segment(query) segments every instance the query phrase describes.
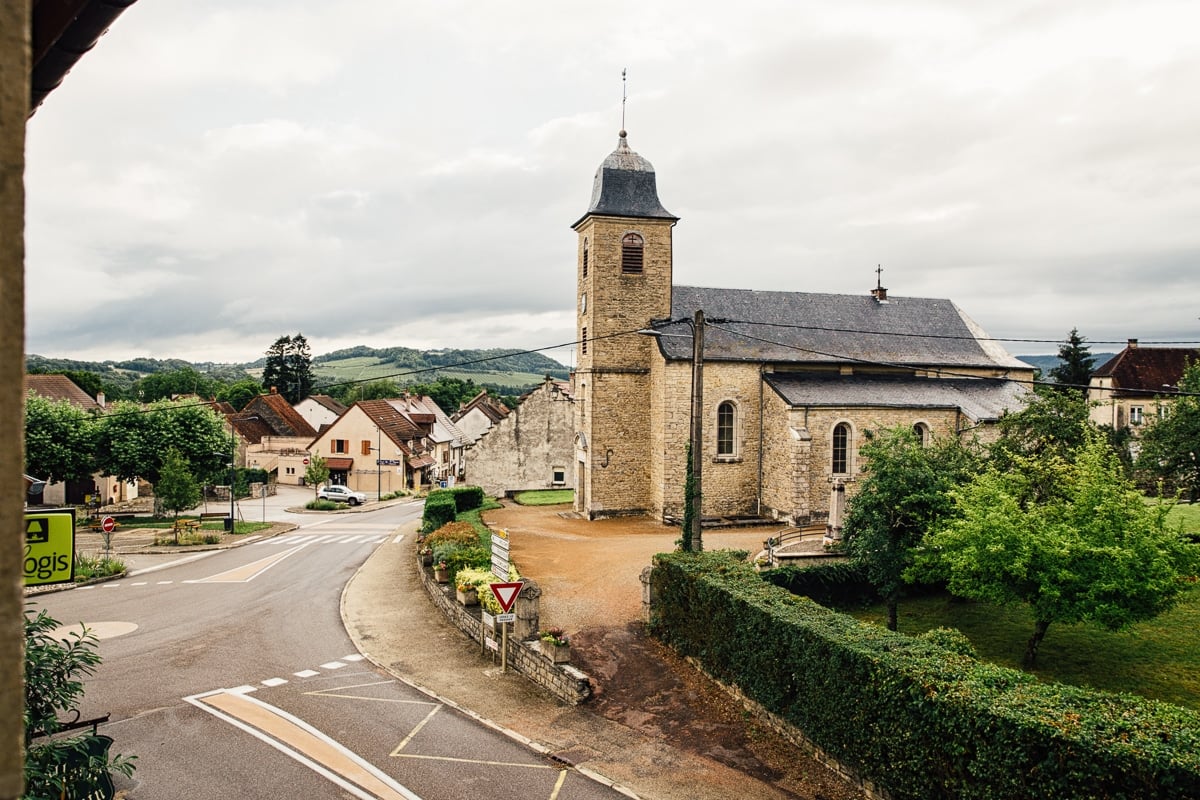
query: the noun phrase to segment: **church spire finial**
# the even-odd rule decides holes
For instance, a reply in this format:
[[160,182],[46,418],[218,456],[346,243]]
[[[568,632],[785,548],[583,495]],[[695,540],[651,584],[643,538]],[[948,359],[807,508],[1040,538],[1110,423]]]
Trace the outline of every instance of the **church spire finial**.
[[882,266],[878,263],[875,271],[877,275],[877,287],[871,290],[871,294],[879,303],[887,303],[887,290],[882,285],[881,280]]
[[624,138],[626,134],[625,119],[625,113],[627,96],[626,87],[626,68],[622,68],[622,96],[621,119],[621,129],[620,134],[621,138]]

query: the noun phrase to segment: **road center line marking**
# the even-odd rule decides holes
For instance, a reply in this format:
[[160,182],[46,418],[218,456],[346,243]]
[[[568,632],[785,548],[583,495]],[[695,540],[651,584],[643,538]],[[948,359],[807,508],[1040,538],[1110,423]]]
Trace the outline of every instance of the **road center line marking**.
[[281,561],[305,548],[308,544],[300,544],[295,547],[226,571],[205,578],[184,582],[189,583],[215,583],[222,582],[231,583],[235,582],[244,583],[251,581]]
[[368,762],[331,738],[297,717],[248,695],[220,691],[188,697],[183,700],[250,734],[320,774],[362,800],[421,800],[421,798]]

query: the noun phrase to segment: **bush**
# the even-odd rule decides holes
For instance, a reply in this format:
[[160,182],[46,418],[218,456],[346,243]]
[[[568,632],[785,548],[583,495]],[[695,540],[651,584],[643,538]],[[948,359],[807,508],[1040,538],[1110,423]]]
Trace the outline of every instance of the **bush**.
[[309,510],[330,511],[348,507],[344,504],[335,502],[330,500],[322,499],[315,499],[306,503],[305,508]]
[[900,799],[965,797],[995,800],[1014,797],[1065,798],[1200,798],[1200,713],[1140,698],[1039,683],[1033,676],[972,659],[934,643],[939,637],[959,646],[948,632],[922,641],[858,621],[763,582],[750,566],[719,552],[659,554],[651,577],[656,594],[650,629],[685,656],[696,658],[706,670],[802,730],[816,745]]
[[446,490],[436,490],[427,497],[424,505],[422,531],[434,531],[455,520],[457,512],[454,497]]
[[93,558],[80,553],[75,553],[75,581],[84,581],[95,578],[106,577],[123,573],[126,567],[124,563],[118,559],[99,557]]
[[455,501],[457,514],[482,507],[485,497],[482,487],[476,486],[460,486],[447,490],[453,497]]
[[939,627],[920,634],[917,638],[931,643],[953,653],[974,659],[978,659],[978,654],[967,636],[957,629],[944,627]]
[[445,542],[451,542],[465,546],[473,546],[479,543],[474,527],[464,522],[451,522],[440,527],[425,538],[425,543],[432,547]]

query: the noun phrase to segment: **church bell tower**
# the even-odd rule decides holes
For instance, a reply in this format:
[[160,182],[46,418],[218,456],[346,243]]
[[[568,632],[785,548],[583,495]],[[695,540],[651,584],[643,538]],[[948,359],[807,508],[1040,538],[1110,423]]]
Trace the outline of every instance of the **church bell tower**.
[[657,346],[653,339],[635,332],[670,315],[672,276],[672,230],[678,218],[666,211],[658,199],[655,172],[650,163],[628,147],[626,131],[620,131],[617,147],[596,170],[589,209],[573,226],[578,236],[577,265],[577,329],[578,353],[575,386],[576,510],[590,518],[649,513],[651,505],[650,478],[651,450],[651,348]]

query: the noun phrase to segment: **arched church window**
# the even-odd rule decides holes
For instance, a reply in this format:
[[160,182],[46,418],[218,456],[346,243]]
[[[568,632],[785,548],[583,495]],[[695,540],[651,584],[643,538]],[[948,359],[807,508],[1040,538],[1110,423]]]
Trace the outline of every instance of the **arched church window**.
[[638,274],[643,272],[644,242],[643,237],[636,233],[627,233],[622,240],[622,273],[629,274]]
[[913,430],[919,445],[923,446],[929,443],[930,429],[926,424],[919,422],[913,425]]
[[734,403],[726,401],[719,404],[717,411],[717,423],[716,432],[717,456],[735,456],[735,431],[736,409]]
[[582,275],[585,279],[588,275],[589,261],[589,244],[587,239],[585,238],[583,242],[582,261]]
[[844,422],[835,426],[832,439],[832,474],[848,474],[848,459],[851,436],[850,425]]

